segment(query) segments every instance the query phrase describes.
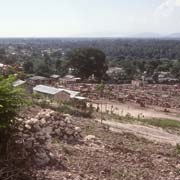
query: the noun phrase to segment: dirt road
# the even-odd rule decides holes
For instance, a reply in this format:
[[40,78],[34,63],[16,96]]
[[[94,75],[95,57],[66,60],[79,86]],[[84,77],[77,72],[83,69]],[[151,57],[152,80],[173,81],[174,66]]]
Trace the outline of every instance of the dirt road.
[[178,112],[174,110],[170,110],[170,113],[166,113],[159,109],[157,108],[159,107],[154,107],[142,108],[137,105],[131,103],[127,104],[123,104],[114,102],[107,102],[109,103],[104,103],[101,105],[97,105],[97,103],[93,103],[93,107],[97,108],[97,106],[99,106],[99,110],[100,112],[102,107],[102,112],[106,112],[108,109],[109,113],[111,111],[116,114],[121,116],[125,116],[128,114],[132,116],[138,118],[136,117],[154,118],[160,118],[176,120],[180,121],[180,114],[178,114]]
[[[111,131],[119,133],[128,132],[126,133],[131,133],[137,136],[145,138],[149,140],[158,142],[163,143],[168,143],[172,145],[180,144],[180,136],[172,134],[169,133],[160,128],[153,127],[149,127],[141,125],[133,124],[126,124],[109,121],[103,121],[103,125],[104,124],[109,126]],[[100,120],[96,119],[96,121],[100,122]]]

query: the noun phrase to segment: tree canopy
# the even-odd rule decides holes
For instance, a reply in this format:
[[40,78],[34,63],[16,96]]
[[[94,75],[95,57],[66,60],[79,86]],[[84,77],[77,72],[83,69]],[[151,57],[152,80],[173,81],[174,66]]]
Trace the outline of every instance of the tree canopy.
[[0,128],[4,128],[8,127],[13,124],[14,121],[19,109],[23,104],[24,106],[24,93],[22,89],[18,88],[14,88],[13,85],[12,85],[15,79],[15,78],[11,76],[7,78],[0,77]]
[[93,75],[97,80],[101,80],[105,74],[106,70],[107,70],[106,57],[104,53],[101,50],[92,48],[84,48],[82,49],[78,48],[80,49],[75,49],[69,53],[68,57],[69,61],[69,67],[70,67],[74,70],[74,74],[82,78],[82,79],[86,79]]
[[24,70],[25,72],[30,74],[33,73],[33,62],[31,61],[25,61],[23,65]]

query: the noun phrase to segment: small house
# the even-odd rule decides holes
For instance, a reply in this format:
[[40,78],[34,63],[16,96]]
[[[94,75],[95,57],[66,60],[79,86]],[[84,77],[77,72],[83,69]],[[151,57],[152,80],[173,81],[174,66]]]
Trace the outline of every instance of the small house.
[[33,92],[36,93],[41,94],[48,98],[52,99],[59,102],[60,101],[66,101],[70,100],[70,94],[67,92],[61,89],[56,88],[48,86],[42,85],[37,85],[37,86],[33,88]]
[[72,75],[67,75],[62,78],[60,78],[60,84],[64,85],[69,84],[73,84],[79,82],[80,82],[81,78],[75,77]]
[[59,80],[60,76],[55,74],[54,74],[50,76],[50,82],[48,82],[52,85],[55,85],[58,81],[59,83]]
[[45,84],[49,83],[49,79],[45,77],[41,76],[32,76],[34,77],[30,77],[28,80],[28,84],[35,85],[33,86],[40,84]]
[[27,82],[22,80],[18,80],[14,82],[13,83],[13,87],[21,87]]
[[54,80],[57,80],[61,77],[58,75],[54,74],[49,77]]

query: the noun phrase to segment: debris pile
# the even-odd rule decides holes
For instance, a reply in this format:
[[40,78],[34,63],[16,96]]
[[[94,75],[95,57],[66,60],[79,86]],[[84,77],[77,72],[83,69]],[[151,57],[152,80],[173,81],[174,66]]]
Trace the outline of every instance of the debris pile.
[[53,111],[49,110],[41,110],[35,117],[31,118],[26,118],[25,120],[22,118],[19,119],[22,123],[19,134],[18,135],[22,138],[18,138],[21,140],[17,143],[22,143],[25,151],[29,154],[30,161],[34,164],[38,166],[44,166],[50,163],[55,163],[61,158],[59,152],[55,149],[53,145],[53,141],[63,141],[69,143],[73,143],[81,141],[82,137],[81,133],[81,129],[78,127],[73,126],[71,116],[69,115],[62,115]]
[[[136,103],[140,105],[141,107],[150,106],[157,106],[165,108],[172,108],[179,109],[180,107],[180,86],[179,84],[173,85],[153,84],[145,84],[144,86],[134,87],[133,85],[127,84],[122,84],[118,85],[105,85],[104,89],[103,90],[103,98],[106,99],[113,100],[117,100],[122,103],[129,102]],[[73,88],[73,90],[79,90],[83,96],[88,97],[92,100],[99,100],[101,97],[100,93],[97,89],[96,84],[76,84]]]

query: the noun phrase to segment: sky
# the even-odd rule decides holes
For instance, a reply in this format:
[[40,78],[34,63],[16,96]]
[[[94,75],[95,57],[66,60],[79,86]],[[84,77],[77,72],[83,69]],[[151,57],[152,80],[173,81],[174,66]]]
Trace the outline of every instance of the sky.
[[146,32],[150,32],[163,34],[167,34],[180,32],[180,0],[0,0],[0,37],[109,37],[124,36]]

